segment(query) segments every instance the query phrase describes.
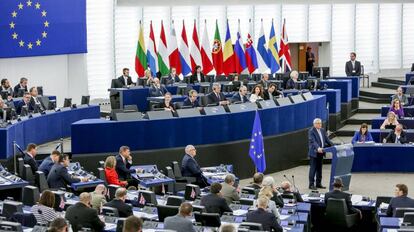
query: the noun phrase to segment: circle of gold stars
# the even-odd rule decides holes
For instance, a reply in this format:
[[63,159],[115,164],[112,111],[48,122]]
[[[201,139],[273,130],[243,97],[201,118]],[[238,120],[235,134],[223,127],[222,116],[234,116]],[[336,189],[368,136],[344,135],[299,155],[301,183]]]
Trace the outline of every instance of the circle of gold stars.
[[[35,3],[30,0],[27,0],[29,1],[23,3],[21,2],[17,5],[17,9],[12,12],[11,13],[12,20],[9,25],[12,34],[11,35],[12,39],[18,41],[18,46],[22,48],[26,48],[30,50],[36,47],[40,47],[42,44],[43,40],[47,38],[48,33],[47,32],[48,27],[49,29],[50,23],[47,19],[47,11],[43,9],[42,11],[41,6],[42,5],[38,2]],[[17,34],[15,30],[16,24],[14,21],[15,17],[16,19],[25,7],[28,8],[33,7],[40,12],[42,19],[44,18],[43,25],[43,31],[37,39],[36,41],[24,41],[21,37],[20,39],[19,34]]]

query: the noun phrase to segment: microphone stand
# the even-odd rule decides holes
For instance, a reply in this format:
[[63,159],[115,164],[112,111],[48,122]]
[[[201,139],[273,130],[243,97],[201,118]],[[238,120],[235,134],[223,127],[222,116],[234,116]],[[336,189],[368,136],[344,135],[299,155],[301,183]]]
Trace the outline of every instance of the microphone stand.
[[13,151],[14,159],[13,157],[14,169],[14,174],[17,176],[18,175],[17,170],[17,161],[16,146],[16,141],[13,141]]

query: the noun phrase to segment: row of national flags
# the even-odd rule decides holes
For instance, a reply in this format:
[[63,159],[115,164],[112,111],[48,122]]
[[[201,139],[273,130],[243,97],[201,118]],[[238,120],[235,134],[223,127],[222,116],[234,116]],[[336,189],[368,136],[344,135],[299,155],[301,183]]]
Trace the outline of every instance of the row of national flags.
[[207,23],[205,22],[204,30],[200,41],[195,19],[192,32],[192,36],[188,39],[184,20],[181,33],[178,39],[175,30],[174,21],[172,22],[168,40],[164,28],[163,21],[161,21],[160,37],[158,46],[156,46],[155,38],[152,21],[150,23],[150,30],[148,39],[148,43],[145,43],[143,26],[140,20],[140,26],[135,61],[135,70],[139,77],[143,77],[146,70],[150,70],[153,76],[159,74],[163,76],[170,74],[170,68],[176,68],[176,73],[185,76],[191,75],[197,65],[201,66],[204,74],[228,75],[232,73],[245,74],[268,72],[266,73],[286,72],[292,69],[291,59],[288,38],[286,30],[286,21],[284,18],[281,37],[279,46],[272,19],[270,33],[267,41],[265,37],[262,19],[261,24],[260,35],[255,42],[252,37],[253,32],[252,21],[249,19],[249,30],[246,37],[246,42],[243,41],[243,37],[240,28],[240,21],[239,19],[235,43],[233,45],[228,20],[226,26],[226,32],[224,42],[221,40],[217,19],[215,25],[215,30],[214,39],[211,44],[209,38],[207,31]]

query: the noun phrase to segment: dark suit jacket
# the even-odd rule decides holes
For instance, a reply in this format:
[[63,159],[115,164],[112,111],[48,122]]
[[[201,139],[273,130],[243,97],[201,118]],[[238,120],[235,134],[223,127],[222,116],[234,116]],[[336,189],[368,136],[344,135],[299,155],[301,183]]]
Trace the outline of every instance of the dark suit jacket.
[[[34,98],[32,97],[30,98],[29,107],[29,111],[34,111],[36,108],[36,102]],[[46,108],[43,103],[39,98],[39,97],[37,98],[39,103],[40,103],[41,111],[47,110],[46,109]]]
[[184,106],[191,106],[193,108],[195,107],[199,107],[200,106],[197,98],[194,102],[193,101],[192,103],[188,97],[184,100],[183,105]]
[[251,184],[245,187],[247,187],[252,188],[256,190],[260,190],[262,187],[260,185],[253,183]]
[[276,218],[274,214],[266,211],[264,209],[258,208],[257,210],[251,211],[247,213],[246,223],[247,222],[258,223],[262,224],[264,232],[265,231],[272,231],[283,232],[283,228],[279,225]]
[[24,159],[24,164],[28,164],[31,168],[33,174],[33,176],[38,169],[38,166],[36,160],[30,156],[30,155],[26,153],[23,159]]
[[77,203],[69,207],[68,208],[66,212],[65,217],[70,223],[72,226],[72,230],[75,232],[79,231],[82,227],[92,228],[92,231],[102,231],[105,227],[105,223],[100,220],[99,218],[96,210],[88,207],[80,202]]
[[[18,92],[21,87],[20,84],[18,84],[14,87],[13,92],[14,96],[12,97],[17,97]],[[25,92],[28,92],[28,89],[26,85],[25,90]]]
[[[386,138],[386,142],[389,143],[395,143],[396,137],[395,133],[393,132],[395,131],[391,131],[387,136]],[[407,138],[406,133],[405,131],[401,131],[400,139],[400,143],[403,144],[407,143],[409,142]]]
[[200,178],[202,173],[200,167],[195,159],[190,156],[191,155],[185,154],[182,160],[181,165],[181,170],[182,176]]
[[119,217],[125,218],[130,216],[133,215],[132,206],[128,204],[127,204],[121,200],[115,199],[113,199],[113,200],[104,204],[104,206],[112,207],[118,209]]
[[284,89],[294,89],[296,88],[296,84],[293,79],[289,78],[291,79],[288,79],[286,83],[286,88]]
[[[314,53],[310,52],[306,52],[306,70],[310,73],[308,74],[312,75],[313,64],[315,61]],[[307,59],[312,58],[314,59],[310,61]]]
[[414,72],[414,62],[411,67],[411,72]]
[[123,76],[119,76],[121,77],[118,77],[118,81],[124,86],[130,85],[133,84],[132,80],[130,76],[127,77],[127,83],[125,83],[125,80]]
[[280,208],[283,208],[284,204],[284,202],[282,196],[277,194],[276,192],[273,192],[273,196],[270,200],[274,201],[276,205]]
[[355,65],[354,69],[353,69],[351,61],[346,62],[345,68],[345,72],[347,76],[360,76],[361,74],[361,64],[360,62],[355,60]]
[[212,92],[207,95],[208,103],[209,104],[219,104],[220,101],[225,101],[226,99],[225,95],[221,92],[220,91],[219,97],[220,95],[220,99],[216,96],[215,92]]
[[249,102],[249,98],[248,100],[247,96],[243,96],[243,101],[242,98],[239,92],[235,93],[232,97],[232,102],[241,102],[246,103],[244,102]]
[[80,179],[76,178],[72,178],[69,174],[67,168],[62,165],[63,164],[58,163],[53,165],[51,169],[47,178],[47,180],[48,184],[51,189],[55,189],[66,188],[66,185],[74,183],[80,182]]
[[325,194],[325,202],[326,206],[328,204],[328,200],[329,198],[338,199],[345,199],[346,204],[348,209],[348,213],[351,214],[359,212],[359,210],[355,209],[352,205],[351,196],[349,193],[343,192],[339,190],[334,190]]
[[[159,105],[159,108],[167,108],[164,100],[163,103],[162,101]],[[174,105],[171,101],[168,108],[170,108],[171,110],[171,108],[175,111],[176,110]]]
[[[320,129],[324,141],[324,145],[323,146],[316,128],[312,127],[308,132],[308,137],[309,145],[308,156],[316,158],[318,156],[317,149],[319,148],[333,146],[333,144],[327,136],[326,131],[322,128]],[[323,152],[322,155],[324,154]]]
[[122,157],[118,154],[116,157],[116,166],[115,168],[120,180],[124,180],[131,179],[131,173],[135,173],[135,170],[130,170],[130,168],[132,165],[126,160],[124,164]]
[[165,96],[163,95],[169,91],[165,88],[165,86],[164,85],[160,85],[159,89],[158,87],[157,89],[153,84],[150,89],[150,96],[152,97],[156,97]]
[[264,89],[267,89],[270,83],[269,81],[266,81],[262,79],[263,80],[261,80],[256,84],[258,84],[262,85]]
[[169,82],[180,82],[180,77],[179,79],[178,75],[172,76],[170,73],[167,79]]
[[19,116],[21,113],[21,111],[23,106],[27,105],[27,106],[29,110],[29,107],[30,109],[29,104],[27,104],[23,101],[25,100],[22,100],[18,102],[16,106],[16,112]]
[[[198,82],[197,75],[197,73],[195,73],[191,75],[190,79],[190,83],[193,84],[196,82]],[[200,73],[200,82],[205,82],[205,77],[203,73]]]
[[399,196],[401,197],[396,197],[392,198],[388,207],[387,212],[387,216],[392,217],[394,217],[396,212],[396,208],[413,208],[414,206],[414,200],[406,196]]
[[38,170],[43,172],[45,175],[47,177],[50,171],[54,164],[52,159],[51,159],[49,155],[48,157],[44,159],[40,165],[39,164]]
[[227,204],[225,199],[215,194],[209,193],[211,194],[206,195],[201,198],[200,205],[204,206],[206,210],[207,213],[218,213],[221,215],[225,212],[233,212]]
[[293,194],[297,202],[304,202],[302,196],[301,198],[301,194],[298,192],[296,192],[284,191],[283,194]]
[[274,94],[270,94],[266,89],[266,92],[265,90],[263,94],[264,96],[264,100],[273,100],[273,97],[281,95],[279,94],[281,93],[277,91],[279,90],[276,90],[272,93]]

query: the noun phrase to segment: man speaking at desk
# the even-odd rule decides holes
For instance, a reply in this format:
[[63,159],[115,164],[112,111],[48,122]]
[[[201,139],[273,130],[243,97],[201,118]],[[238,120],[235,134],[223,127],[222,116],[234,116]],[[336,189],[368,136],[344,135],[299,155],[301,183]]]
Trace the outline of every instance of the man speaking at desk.
[[[321,182],[322,178],[322,166],[323,158],[325,155],[324,148],[326,147],[333,146],[333,144],[328,137],[326,131],[322,127],[322,122],[320,118],[315,118],[313,122],[313,127],[309,130],[308,134],[309,148],[308,155],[310,159],[309,182],[309,189],[315,190],[319,188],[325,189],[326,187],[322,186]],[[316,176],[316,186],[315,183],[315,174]]]

